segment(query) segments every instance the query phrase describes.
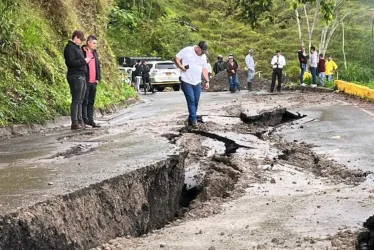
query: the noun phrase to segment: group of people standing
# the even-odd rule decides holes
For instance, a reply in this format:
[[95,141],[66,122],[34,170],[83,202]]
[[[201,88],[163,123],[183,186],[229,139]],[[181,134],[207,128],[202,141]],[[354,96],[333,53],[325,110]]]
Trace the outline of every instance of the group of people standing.
[[[238,73],[239,64],[238,63],[235,59],[233,54],[230,54],[227,61],[224,61],[222,55],[218,55],[216,63],[214,65],[213,70],[215,74],[216,75],[222,71],[226,71],[228,75],[229,89],[231,93],[235,93],[236,91],[240,91],[240,82],[239,78]],[[245,61],[248,71],[247,83],[249,92],[250,91],[252,91],[252,81],[255,75],[255,65],[253,56],[254,54],[254,50],[250,49],[247,56],[246,55]]]
[[[325,80],[333,81],[333,77],[338,67],[332,59],[330,54],[326,62],[322,53],[318,56],[314,46],[311,46],[310,51],[310,56],[307,55],[305,51],[305,46],[302,46],[298,53],[298,57],[300,65],[300,82],[301,86],[307,86],[304,82],[304,75],[307,70],[307,66],[309,63],[309,69],[312,76],[312,82],[311,87],[317,87],[317,75],[319,78],[320,86],[325,86]],[[229,83],[229,89],[231,93],[233,93],[240,90],[240,81],[237,73],[239,66],[233,55],[230,54],[227,61],[224,61],[222,55],[218,56],[213,68],[214,73],[217,74],[222,71],[227,71]],[[272,79],[270,89],[271,94],[275,89],[279,92],[281,90],[283,70],[286,65],[286,60],[279,50],[277,50],[271,61],[272,70]],[[255,76],[255,64],[253,56],[254,54],[254,50],[250,49],[245,59],[248,77],[247,78],[248,90],[252,92],[252,82]],[[278,83],[276,87],[276,82]]]
[[[79,30],[73,31],[73,33],[65,48],[64,53],[65,63],[68,69],[67,76],[67,80],[69,84],[72,100],[70,109],[71,113],[71,130],[83,129],[87,125],[97,128],[101,126],[94,122],[94,106],[96,95],[96,91],[97,85],[101,79],[101,71],[98,53],[96,52],[97,44],[97,38],[93,35],[91,35],[86,39],[83,32]],[[87,41],[85,45],[82,46],[83,41]]]
[[300,82],[301,86],[307,86],[304,82],[304,75],[307,69],[308,59],[309,59],[310,68],[310,72],[312,76],[312,82],[311,87],[317,87],[317,74],[319,78],[319,86],[325,86],[325,80],[332,82],[333,80],[333,76],[338,68],[337,64],[333,60],[331,55],[327,55],[327,62],[322,54],[317,55],[316,48],[313,46],[310,47],[310,57],[306,55],[305,46],[301,46],[301,48],[298,52],[298,57],[300,65]]
[[155,91],[150,81],[150,68],[146,62],[145,60],[137,60],[135,66],[134,64],[134,69],[132,72],[132,81],[135,88],[138,93],[140,92],[140,84],[142,80],[144,85],[146,82],[150,88],[151,93],[155,93]]

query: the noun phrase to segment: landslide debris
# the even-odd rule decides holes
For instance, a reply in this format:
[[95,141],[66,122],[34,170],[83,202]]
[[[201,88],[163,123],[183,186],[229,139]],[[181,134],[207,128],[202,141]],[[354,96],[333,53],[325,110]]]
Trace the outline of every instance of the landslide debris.
[[285,142],[284,142],[274,144],[282,153],[278,156],[278,160],[279,160],[309,171],[313,173],[315,176],[328,178],[335,183],[356,184],[365,180],[365,177],[370,173],[359,170],[355,170],[349,169],[343,165],[327,159],[324,156],[318,155],[311,150],[312,146],[305,143]]
[[[226,71],[222,71],[213,77],[210,81],[210,86],[209,90],[206,91],[210,92],[215,92],[228,91],[229,89],[229,85],[228,76]],[[266,90],[270,89],[270,87],[271,81],[267,80],[268,79],[260,78],[256,77],[253,81],[253,83],[252,87],[254,91]],[[242,90],[246,90],[247,88],[247,71],[244,70],[239,68],[238,73],[240,84],[240,86]]]

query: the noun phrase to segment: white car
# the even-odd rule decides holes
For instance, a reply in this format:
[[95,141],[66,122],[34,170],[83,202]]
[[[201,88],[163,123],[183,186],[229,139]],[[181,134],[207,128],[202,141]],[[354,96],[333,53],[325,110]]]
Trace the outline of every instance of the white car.
[[130,67],[123,67],[122,66],[118,67],[118,68],[122,75],[122,81],[127,84],[130,85],[131,85],[131,76],[133,69]]
[[174,91],[179,91],[180,89],[180,69],[175,65],[173,61],[150,61],[146,63],[149,65],[150,69],[150,80],[152,85],[159,91],[163,91],[165,87],[172,87]]

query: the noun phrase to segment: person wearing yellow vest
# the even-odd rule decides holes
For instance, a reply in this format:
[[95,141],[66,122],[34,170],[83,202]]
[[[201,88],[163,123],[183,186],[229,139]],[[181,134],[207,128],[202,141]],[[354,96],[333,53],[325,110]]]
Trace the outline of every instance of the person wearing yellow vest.
[[326,68],[325,74],[327,78],[328,81],[332,82],[333,80],[333,76],[336,71],[338,68],[337,64],[332,60],[332,56],[330,55],[329,54],[328,59],[325,64],[325,68]]

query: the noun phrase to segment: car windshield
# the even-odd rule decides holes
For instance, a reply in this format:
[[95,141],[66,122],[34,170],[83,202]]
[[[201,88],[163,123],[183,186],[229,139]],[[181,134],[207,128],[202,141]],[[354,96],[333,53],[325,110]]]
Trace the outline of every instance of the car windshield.
[[155,66],[156,69],[177,69],[176,65],[173,63],[157,63]]

